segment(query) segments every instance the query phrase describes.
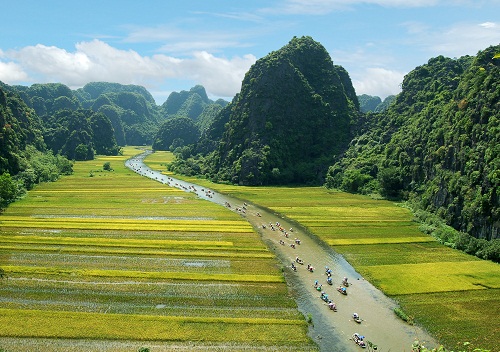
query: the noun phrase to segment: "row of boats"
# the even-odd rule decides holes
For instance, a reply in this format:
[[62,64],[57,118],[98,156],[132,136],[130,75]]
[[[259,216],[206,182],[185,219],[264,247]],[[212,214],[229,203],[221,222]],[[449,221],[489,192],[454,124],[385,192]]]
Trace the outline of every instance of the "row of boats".
[[[320,292],[320,297],[326,304],[329,309],[335,312],[337,311],[337,305],[332,301],[327,293],[323,291],[323,286],[317,279],[314,283],[314,288]],[[285,245],[285,240],[290,238],[290,233],[294,231],[291,229],[287,232],[278,222],[275,224],[269,223],[269,229],[273,231],[277,230],[283,234],[285,238],[278,241],[280,245]],[[366,348],[367,344],[364,339],[365,337],[356,332],[352,335],[351,340],[357,345],[362,348]],[[335,289],[341,294],[347,296],[347,289],[350,285],[347,277],[344,277],[340,285]],[[298,266],[305,265],[304,260],[303,260],[297,256],[290,266],[292,270],[296,272],[298,270]],[[325,273],[327,277],[326,282],[328,285],[333,286],[332,271],[329,267],[325,267]],[[361,324],[363,320],[361,318],[357,313],[352,313],[352,320],[358,324]],[[291,248],[296,249],[296,245],[300,245],[302,243],[296,237],[290,245]],[[316,270],[311,264],[307,264],[307,271],[312,273]],[[264,223],[261,228],[266,229],[267,227]]]

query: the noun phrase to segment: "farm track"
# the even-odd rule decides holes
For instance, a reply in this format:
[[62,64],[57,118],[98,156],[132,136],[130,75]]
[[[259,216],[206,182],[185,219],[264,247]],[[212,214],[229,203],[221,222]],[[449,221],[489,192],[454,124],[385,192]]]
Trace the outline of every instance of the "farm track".
[[[358,332],[378,346],[378,351],[410,351],[412,342],[419,340],[429,346],[436,346],[437,342],[428,334],[417,326],[410,326],[395,316],[393,309],[397,304],[360,276],[344,259],[329,247],[310,236],[305,229],[273,212],[243,200],[219,194],[195,184],[170,177],[149,168],[143,162],[147,152],[126,162],[126,166],[145,176],[173,187],[196,193],[198,197],[228,207],[244,216],[261,235],[263,239],[285,267],[285,275],[300,311],[305,315],[311,315],[314,323],[309,332],[323,351],[358,351],[359,347],[352,342],[351,337],[354,332]],[[332,286],[326,285],[325,266],[332,268],[335,285],[339,285],[344,276],[350,277],[351,283],[348,296],[340,296]],[[315,280],[320,282],[339,308],[338,312],[331,312],[319,297],[319,292],[312,287]],[[297,273],[290,270],[290,263],[294,262],[297,256],[318,269],[312,274],[299,264]],[[272,231],[268,226],[264,229],[262,225],[278,224],[285,229],[294,228],[291,238],[285,238],[280,231]],[[357,325],[352,319],[352,312],[359,312],[363,318],[363,324]],[[298,237],[302,243],[293,248],[289,245]],[[285,245],[278,244],[280,239],[284,241]],[[245,209],[244,214],[240,209]]]

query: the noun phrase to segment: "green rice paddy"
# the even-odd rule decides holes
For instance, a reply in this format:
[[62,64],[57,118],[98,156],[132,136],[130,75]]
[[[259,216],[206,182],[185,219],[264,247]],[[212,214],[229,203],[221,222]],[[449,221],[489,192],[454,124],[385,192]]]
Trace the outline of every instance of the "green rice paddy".
[[[444,246],[420,231],[409,210],[389,201],[372,199],[368,197],[333,191],[320,187],[243,187],[210,183],[206,180],[174,176],[269,208],[306,227],[310,232],[342,254],[360,274],[399,302],[404,311],[447,346],[454,349],[458,343],[467,341],[478,347],[498,350],[497,341],[491,337],[500,334],[500,315],[497,310],[500,305],[500,268],[498,264],[481,260]],[[170,153],[157,152],[147,157],[148,164],[167,173],[165,165],[172,157]]]
[[[136,174],[124,166],[124,161],[141,151],[127,147],[123,156],[99,158],[88,162],[76,162],[75,173],[54,183],[39,185],[22,200],[14,203],[0,216],[0,265],[9,277],[0,281],[0,346],[22,346],[38,339],[100,340],[102,350],[115,341],[154,341],[164,346],[194,343],[220,347],[225,350],[237,350],[238,345],[265,350],[317,351],[317,347],[307,335],[307,323],[291,297],[276,259],[267,249],[251,226],[237,214],[215,204],[197,199],[194,194],[171,188]],[[113,172],[101,171],[104,161],[110,161]]]

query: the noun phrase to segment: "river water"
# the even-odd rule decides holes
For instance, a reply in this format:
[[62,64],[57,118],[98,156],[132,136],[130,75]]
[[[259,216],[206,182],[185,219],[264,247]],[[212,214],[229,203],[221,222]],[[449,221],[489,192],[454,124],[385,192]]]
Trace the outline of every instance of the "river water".
[[[309,334],[317,343],[322,351],[334,352],[357,351],[363,350],[351,340],[354,332],[366,337],[365,341],[377,345],[377,351],[396,352],[411,351],[411,345],[416,340],[425,343],[426,347],[434,347],[439,344],[419,326],[411,326],[397,317],[392,310],[398,305],[367,281],[340,255],[296,224],[270,211],[249,202],[218,193],[200,186],[164,175],[146,166],[143,162],[147,152],[126,161],[126,166],[140,174],[172,187],[176,187],[191,192],[195,192],[199,198],[219,204],[239,213],[246,218],[261,235],[262,239],[275,254],[285,269],[286,280],[301,312],[307,317],[312,317]],[[322,289],[337,306],[336,312],[329,309],[326,302],[320,299],[320,292],[313,287],[316,280],[322,285]],[[347,295],[341,294],[335,289],[340,286],[344,277],[348,278],[350,285],[347,289]],[[325,267],[331,268],[333,285],[327,285]],[[304,261],[304,265],[296,264],[297,270],[292,270],[291,263],[296,261],[297,256]],[[363,322],[357,324],[352,317],[354,312],[358,313]],[[307,263],[315,268],[314,272],[307,271]],[[277,230],[277,223],[287,231]],[[295,244],[295,239],[299,239],[301,244]],[[244,205],[246,209],[244,214],[241,210]],[[274,224],[275,230],[272,230],[270,224]]]

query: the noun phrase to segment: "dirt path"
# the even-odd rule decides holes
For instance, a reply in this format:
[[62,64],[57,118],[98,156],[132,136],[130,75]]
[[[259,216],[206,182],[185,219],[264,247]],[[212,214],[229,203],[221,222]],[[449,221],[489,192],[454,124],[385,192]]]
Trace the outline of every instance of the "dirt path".
[[[411,351],[411,345],[415,340],[424,341],[428,347],[436,346],[437,342],[423,330],[415,326],[410,326],[395,316],[393,309],[396,304],[357,273],[344,258],[306,232],[302,228],[271,212],[252,204],[205,189],[201,191],[203,187],[168,177],[157,171],[153,171],[143,164],[140,156],[125,162],[128,167],[141,174],[166,184],[196,193],[199,197],[227,207],[245,217],[261,235],[264,241],[276,255],[285,269],[285,276],[300,310],[304,315],[312,317],[311,335],[323,351],[357,351],[361,349],[352,341],[352,334],[357,333],[365,336],[365,340],[377,345],[377,351]],[[321,284],[323,290],[338,308],[336,312],[328,309],[327,303],[320,299],[320,292],[313,287],[316,280]],[[351,284],[347,289],[348,295],[342,295],[335,289],[341,285],[343,277],[347,277]],[[333,285],[327,285],[325,267],[329,267],[332,271]],[[303,265],[296,263],[297,271],[292,270],[291,265],[298,257],[304,261]],[[359,325],[351,317],[355,311],[363,319]],[[307,263],[315,268],[314,272],[307,271]],[[295,244],[295,248],[291,247],[297,237],[301,244]],[[277,222],[286,231],[279,231]],[[246,208],[245,213],[241,212],[244,206]],[[276,229],[273,231],[270,224]]]

